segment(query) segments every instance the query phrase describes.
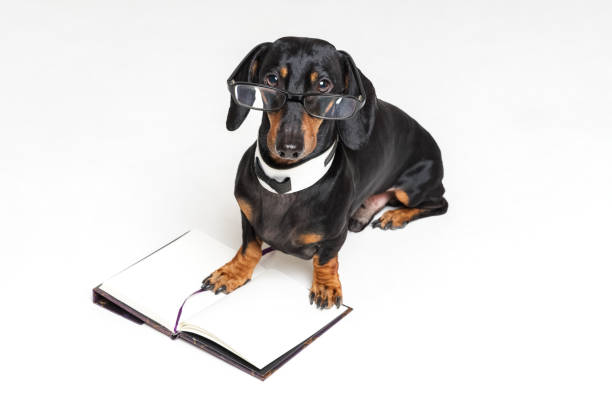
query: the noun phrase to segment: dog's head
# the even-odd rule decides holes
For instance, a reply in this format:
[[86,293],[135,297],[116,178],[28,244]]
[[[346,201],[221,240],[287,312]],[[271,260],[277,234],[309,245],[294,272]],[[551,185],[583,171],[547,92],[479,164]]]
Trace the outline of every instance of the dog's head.
[[[236,70],[235,80],[260,84],[284,90],[293,94],[320,93],[359,95],[358,81],[355,75],[359,75],[364,88],[366,100],[365,105],[350,118],[341,120],[322,119],[308,114],[301,103],[294,101],[287,101],[281,109],[263,113],[258,139],[261,151],[277,163],[283,165],[291,165],[323,151],[333,143],[336,131],[344,145],[353,150],[358,149],[365,145],[374,126],[376,103],[376,96],[372,84],[359,70],[353,72],[346,54],[338,50],[326,41],[308,38],[286,37],[271,43],[263,43],[255,47]],[[240,126],[251,109],[240,106],[231,99],[226,123],[228,130],[235,130]]]

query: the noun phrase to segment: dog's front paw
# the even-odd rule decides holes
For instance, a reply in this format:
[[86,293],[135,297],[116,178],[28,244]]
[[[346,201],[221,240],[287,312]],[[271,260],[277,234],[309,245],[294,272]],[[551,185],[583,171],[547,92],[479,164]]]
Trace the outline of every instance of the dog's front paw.
[[261,242],[257,240],[249,243],[245,250],[241,247],[233,259],[204,279],[202,283],[202,289],[206,290],[210,290],[217,294],[222,292],[229,293],[248,282],[251,277],[255,267],[262,255],[261,248]]
[[232,267],[231,263],[228,263],[214,272],[205,279],[202,284],[202,288],[205,290],[210,290],[216,294],[223,292],[225,293],[229,293],[241,286],[245,284],[250,280],[251,274],[239,269]]
[[309,298],[311,304],[315,303],[317,308],[325,309],[330,308],[335,304],[338,309],[342,303],[342,291],[339,279],[338,281],[326,284],[321,284],[313,283],[310,292]]

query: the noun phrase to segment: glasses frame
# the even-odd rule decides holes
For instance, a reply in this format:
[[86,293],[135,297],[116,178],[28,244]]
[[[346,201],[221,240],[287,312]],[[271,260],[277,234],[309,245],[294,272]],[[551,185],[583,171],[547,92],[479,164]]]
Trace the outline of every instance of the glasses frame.
[[[285,90],[280,89],[263,84],[254,83],[246,81],[236,81],[235,78],[243,64],[252,57],[253,52],[249,53],[238,65],[227,80],[228,89],[234,102],[240,106],[250,109],[260,111],[277,111],[283,108],[287,102],[300,102],[308,114],[315,117],[328,120],[345,120],[354,116],[366,104],[366,93],[359,73],[351,56],[346,51],[338,51],[346,57],[349,63],[349,67],[357,81],[359,91],[359,95],[336,94],[320,93],[313,92],[301,94],[292,93]],[[356,108],[350,116],[342,118],[330,118],[314,114],[308,111],[304,103],[304,99],[311,96],[337,97],[355,99],[357,102]],[[269,89],[277,92],[285,96],[284,101],[280,107],[274,109],[258,108],[246,105],[238,101],[235,95],[235,87],[238,85],[246,85]]]

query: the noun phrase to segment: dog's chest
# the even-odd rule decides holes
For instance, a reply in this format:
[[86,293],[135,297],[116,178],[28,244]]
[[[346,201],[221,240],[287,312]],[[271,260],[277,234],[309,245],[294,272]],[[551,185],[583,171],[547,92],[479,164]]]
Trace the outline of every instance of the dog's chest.
[[245,154],[239,166],[234,193],[240,207],[258,237],[272,246],[284,252],[303,258],[311,258],[320,246],[325,246],[324,241],[340,235],[348,220],[347,214],[351,195],[351,179],[342,173],[340,177],[339,169],[341,164],[337,157],[332,167],[324,178],[311,187],[290,194],[276,194],[265,189],[260,183],[254,171],[253,159],[254,145]]
[[311,258],[316,251],[318,243],[327,235],[325,218],[327,217],[324,207],[319,200],[305,200],[296,194],[281,195],[262,192],[246,199],[241,203],[240,197],[238,201],[245,214],[244,207],[251,207],[245,212],[251,212],[247,216],[257,235],[266,243],[284,252],[303,258]]

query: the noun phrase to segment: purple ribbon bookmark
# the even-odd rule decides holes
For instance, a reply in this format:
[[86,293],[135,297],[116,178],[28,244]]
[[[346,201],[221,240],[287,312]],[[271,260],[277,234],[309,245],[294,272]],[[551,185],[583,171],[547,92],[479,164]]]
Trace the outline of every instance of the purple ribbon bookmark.
[[[175,323],[173,331],[174,332],[174,336],[178,335],[178,331],[177,330],[180,319],[182,314],[183,308],[188,300],[193,296],[204,291],[204,290],[205,289],[201,288],[187,296],[180,307],[178,311],[177,317]],[[274,248],[270,247],[268,247],[262,251],[262,256],[267,254],[275,250]]]
[[178,335],[177,328],[182,314],[183,308],[188,299],[195,295],[204,291],[204,290],[205,289],[201,288],[189,295],[183,302],[180,308],[179,309],[174,327],[173,332],[174,330],[174,335]]

